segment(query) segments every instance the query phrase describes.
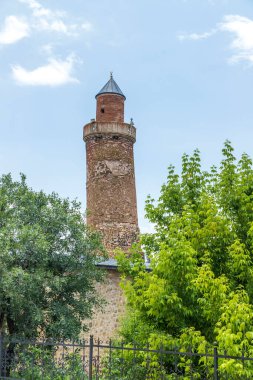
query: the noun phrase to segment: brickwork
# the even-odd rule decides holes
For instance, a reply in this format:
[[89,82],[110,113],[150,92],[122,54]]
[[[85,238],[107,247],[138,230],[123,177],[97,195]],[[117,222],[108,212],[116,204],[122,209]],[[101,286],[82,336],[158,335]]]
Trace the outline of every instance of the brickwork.
[[[135,182],[133,146],[136,138],[136,128],[131,124],[124,123],[124,103],[125,97],[111,76],[110,80],[96,97],[97,105],[96,120],[84,126],[83,138],[86,144],[87,186],[87,224],[92,226],[102,234],[104,244],[110,254],[113,258],[115,248],[121,248],[126,252],[137,239],[139,235]],[[88,321],[89,331],[84,337],[88,338],[89,333],[104,340],[108,340],[114,336],[119,326],[120,318],[125,313],[125,301],[122,291],[119,286],[120,276],[117,270],[107,269],[107,283],[97,285],[98,294],[107,302],[102,312],[95,309],[92,321]]]
[[124,122],[124,99],[122,96],[114,94],[102,94],[97,97],[96,122]]
[[[119,247],[126,251],[129,249],[133,242],[137,240],[139,231],[138,226],[136,194],[135,184],[134,161],[133,145],[135,141],[136,130],[131,124],[115,122],[100,122],[94,121],[84,126],[84,139],[86,143],[86,149],[87,179],[86,183],[87,191],[87,223],[102,233],[104,243],[110,255],[113,255],[114,250]],[[121,95],[116,97],[124,99]]]

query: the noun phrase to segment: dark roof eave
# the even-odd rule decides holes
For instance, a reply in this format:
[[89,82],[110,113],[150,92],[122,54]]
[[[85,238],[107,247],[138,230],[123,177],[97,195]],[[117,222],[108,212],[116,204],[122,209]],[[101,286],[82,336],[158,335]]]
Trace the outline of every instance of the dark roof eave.
[[[118,265],[116,260],[112,259],[104,262],[96,263],[96,266],[102,268],[110,270],[116,270],[118,269]],[[149,263],[145,263],[146,271],[151,272],[152,270],[149,265]]]
[[95,97],[96,100],[97,98],[97,97],[101,95],[106,95],[104,94],[108,95],[112,95],[110,94],[121,96],[125,99],[123,100],[126,100],[126,96],[122,94],[115,92],[108,92],[104,91],[106,92],[99,92]]
[[97,263],[96,266],[101,268],[113,270],[117,270],[118,268],[118,266],[110,265],[109,264]]

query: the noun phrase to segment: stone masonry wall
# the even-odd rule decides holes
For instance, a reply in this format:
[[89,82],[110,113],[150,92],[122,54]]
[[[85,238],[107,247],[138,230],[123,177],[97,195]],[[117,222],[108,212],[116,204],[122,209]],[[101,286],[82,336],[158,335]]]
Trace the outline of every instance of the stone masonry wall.
[[101,297],[106,301],[106,304],[101,311],[96,309],[95,308],[92,320],[86,321],[84,322],[89,326],[89,331],[82,336],[86,339],[88,339],[90,335],[93,335],[95,339],[98,338],[104,342],[108,342],[110,338],[115,337],[120,324],[120,321],[125,311],[125,299],[122,291],[119,285],[120,279],[120,274],[115,270],[107,270],[107,278],[105,283],[97,284],[96,289]]

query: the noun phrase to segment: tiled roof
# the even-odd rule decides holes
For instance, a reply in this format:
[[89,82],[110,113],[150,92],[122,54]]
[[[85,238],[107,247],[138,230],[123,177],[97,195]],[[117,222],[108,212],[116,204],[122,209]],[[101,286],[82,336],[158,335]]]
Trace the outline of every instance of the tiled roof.
[[96,96],[96,97],[102,94],[110,93],[113,94],[117,94],[123,96],[125,100],[126,99],[125,95],[124,95],[119,87],[113,78],[112,74],[112,72],[109,80],[105,85],[98,93]]

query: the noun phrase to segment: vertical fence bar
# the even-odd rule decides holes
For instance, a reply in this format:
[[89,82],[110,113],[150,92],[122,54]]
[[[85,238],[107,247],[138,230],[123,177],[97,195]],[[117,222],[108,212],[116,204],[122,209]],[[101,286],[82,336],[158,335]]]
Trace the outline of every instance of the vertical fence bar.
[[110,338],[109,343],[109,377],[110,375],[109,379],[111,379],[112,373],[112,341]]
[[[229,380],[228,376],[228,372],[226,370],[225,374],[226,376],[226,380]],[[229,355],[227,354],[227,350],[225,350],[224,353],[225,356]]]
[[101,343],[103,343],[98,337],[97,342],[97,355],[95,357],[95,378],[96,380],[99,379],[100,367],[100,347]]
[[81,343],[82,355],[82,365],[83,375],[81,380],[84,380],[85,376],[86,367],[85,366],[85,341],[83,338],[82,341],[79,343]]
[[160,365],[159,372],[160,370],[160,375],[162,375],[161,379],[164,379],[163,372],[163,342],[161,342],[160,345],[159,352],[158,361]]
[[89,356],[89,380],[92,380],[93,362],[93,356],[94,342],[93,335],[91,335],[90,338]]
[[217,342],[214,342],[214,380],[219,380],[218,367],[218,353]]
[[176,375],[175,378],[177,378],[178,372],[178,364],[180,360],[179,359],[180,357],[178,353],[179,350],[178,349],[176,346],[174,346],[173,351],[175,351],[175,353],[174,358],[175,358],[174,362],[174,366],[173,375],[175,374]]
[[123,377],[124,369],[123,367],[124,363],[124,342],[121,342],[121,351],[120,366],[120,373],[121,377]]
[[205,360],[205,376],[208,377],[209,373],[208,362],[208,358],[207,353],[208,355],[208,348],[206,344],[205,349],[205,355],[206,353]]
[[3,335],[1,331],[0,336],[0,376],[2,376],[3,372],[3,359],[2,361],[3,357]]
[[189,358],[189,365],[186,367],[184,367],[188,369],[186,370],[189,371],[190,379],[193,380],[192,371],[193,373],[192,368],[192,362],[193,356],[191,355],[192,353],[192,348],[193,347],[189,346],[188,347],[186,350],[186,352],[190,354],[189,355],[187,353],[186,358],[187,358],[188,355]]
[[150,376],[150,360],[151,362],[150,358],[149,345],[149,341],[147,344],[147,349],[146,364],[146,375],[147,377]]
[[243,371],[245,369],[244,356],[244,349],[243,347],[242,354],[242,359]]

